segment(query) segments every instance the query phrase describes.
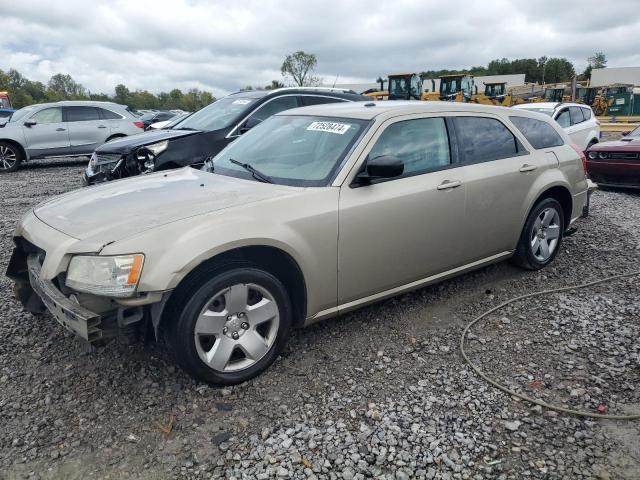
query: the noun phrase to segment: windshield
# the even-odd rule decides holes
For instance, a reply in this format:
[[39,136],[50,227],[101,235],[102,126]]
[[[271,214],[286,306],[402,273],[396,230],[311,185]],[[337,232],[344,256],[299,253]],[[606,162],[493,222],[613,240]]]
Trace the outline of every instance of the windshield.
[[630,132],[627,136],[632,137],[640,137],[640,127],[636,127],[635,129]]
[[410,85],[408,77],[400,77],[396,78],[389,78],[389,93],[392,95],[397,95],[402,96],[408,94]]
[[227,127],[251,105],[256,102],[257,98],[245,98],[234,96],[222,98],[192,114],[187,118],[172,127],[174,129],[190,129],[204,131],[211,131],[221,129]]
[[34,111],[34,106],[27,106],[29,107],[24,107],[12,113],[13,114],[9,117],[8,122],[13,122],[18,121],[21,119]]
[[441,80],[440,89],[440,93],[443,95],[449,95],[454,94],[461,90],[461,79],[448,79],[446,80]]
[[217,174],[246,178],[255,178],[244,168],[231,161],[248,164],[274,183],[297,186],[326,186],[339,168],[348,151],[360,136],[369,122],[362,120],[325,117],[281,115],[271,117],[249,131],[221,151],[205,169],[212,170]]

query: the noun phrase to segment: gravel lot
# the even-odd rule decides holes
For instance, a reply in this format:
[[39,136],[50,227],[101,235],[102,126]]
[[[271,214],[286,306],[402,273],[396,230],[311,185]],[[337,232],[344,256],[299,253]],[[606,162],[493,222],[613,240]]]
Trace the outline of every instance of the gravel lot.
[[[214,389],[196,383],[174,366],[156,343],[125,346],[114,342],[89,355],[48,315],[38,319],[24,312],[10,294],[10,281],[0,278],[0,479],[19,478],[210,478],[453,479],[562,478],[637,479],[640,474],[640,422],[597,421],[557,414],[511,398],[479,380],[461,358],[457,345],[464,325],[488,308],[523,293],[574,284],[640,268],[640,194],[597,191],[592,198],[592,216],[579,222],[579,231],[566,239],[557,260],[543,272],[524,272],[503,263],[381,303],[295,333],[286,352],[258,379],[230,389]],[[511,305],[474,328],[467,344],[470,356],[495,377],[527,394],[594,412],[600,404],[609,413],[640,412],[640,324],[639,277],[578,291],[540,297]],[[83,163],[35,163],[14,174],[0,176],[0,267],[4,273],[12,247],[11,236],[16,221],[31,206],[51,196],[78,187]]]

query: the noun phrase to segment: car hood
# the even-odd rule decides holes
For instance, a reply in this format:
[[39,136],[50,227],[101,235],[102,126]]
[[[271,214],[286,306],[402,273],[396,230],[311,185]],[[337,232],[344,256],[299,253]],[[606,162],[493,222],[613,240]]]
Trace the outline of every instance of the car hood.
[[141,176],[107,183],[70,192],[35,207],[34,214],[42,221],[51,227],[76,239],[106,244],[135,235],[149,229],[187,218],[256,202],[295,194],[300,188],[269,184],[209,173],[187,167],[181,169]]
[[602,151],[640,151],[640,138],[631,139],[631,137],[625,137],[629,139],[625,140],[610,141],[598,143],[592,146],[589,150]]
[[96,151],[100,153],[117,153],[126,154],[142,146],[166,140],[183,137],[199,133],[198,131],[182,130],[173,130],[152,130],[134,135],[118,138],[108,142],[97,148]]

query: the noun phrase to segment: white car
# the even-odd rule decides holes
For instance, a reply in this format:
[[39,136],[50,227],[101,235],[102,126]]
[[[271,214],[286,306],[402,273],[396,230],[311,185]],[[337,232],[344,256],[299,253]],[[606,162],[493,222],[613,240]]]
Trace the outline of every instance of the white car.
[[541,102],[539,103],[522,104],[512,107],[518,109],[524,109],[538,112],[546,114],[552,117],[565,131],[573,142],[584,151],[593,145],[599,142],[600,136],[600,123],[596,118],[594,113],[588,105],[573,103]]

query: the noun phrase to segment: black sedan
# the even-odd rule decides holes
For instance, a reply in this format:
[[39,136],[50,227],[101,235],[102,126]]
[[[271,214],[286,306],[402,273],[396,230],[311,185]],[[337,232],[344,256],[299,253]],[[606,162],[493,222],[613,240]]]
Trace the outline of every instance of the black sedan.
[[214,102],[167,129],[146,132],[141,134],[112,140],[98,148],[93,154],[83,176],[86,185],[162,170],[192,165],[202,165],[208,159],[214,156],[233,140],[272,115],[296,107],[327,103],[363,101],[370,101],[369,97],[341,89],[308,87],[310,88],[285,88],[268,91],[244,91],[235,93]]

